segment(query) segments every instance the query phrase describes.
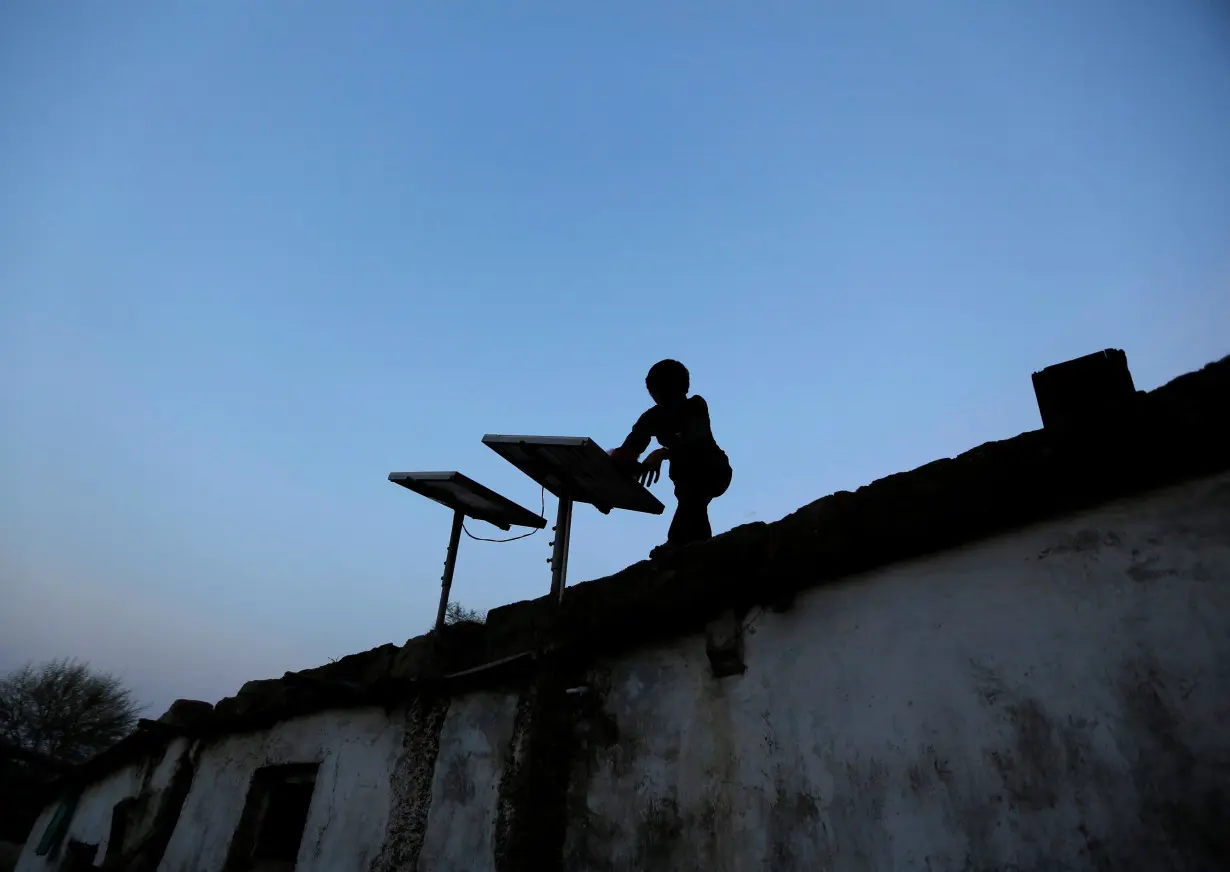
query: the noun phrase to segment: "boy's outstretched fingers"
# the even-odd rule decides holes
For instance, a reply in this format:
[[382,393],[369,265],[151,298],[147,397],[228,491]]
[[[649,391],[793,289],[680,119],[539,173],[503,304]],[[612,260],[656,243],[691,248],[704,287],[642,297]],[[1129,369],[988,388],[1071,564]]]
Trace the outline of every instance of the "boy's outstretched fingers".
[[645,460],[640,466],[641,473],[640,478],[642,486],[648,486],[659,480],[662,463],[666,456],[664,449],[658,449],[647,456]]

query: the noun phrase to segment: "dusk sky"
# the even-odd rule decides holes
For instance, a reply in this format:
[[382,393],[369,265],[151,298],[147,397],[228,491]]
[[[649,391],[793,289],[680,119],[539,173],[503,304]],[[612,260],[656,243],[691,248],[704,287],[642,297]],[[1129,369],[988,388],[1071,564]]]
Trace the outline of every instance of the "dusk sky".
[[[772,521],[817,498],[1040,426],[1030,372],[1105,347],[1125,348],[1137,387],[1148,390],[1230,352],[1230,16],[1221,0],[862,0],[678,3],[249,2],[27,2],[0,7],[0,671],[32,659],[74,656],[124,677],[155,718],[175,696],[218,700],[243,684],[425,632],[433,620],[451,513],[386,481],[390,470],[457,469],[537,511],[540,490],[481,443],[484,432],[584,435],[613,448],[647,405],[644,371],[663,356],[684,360],[736,470],[730,491],[711,507],[716,532],[753,520]],[[454,598],[481,610],[547,593],[549,531],[506,545],[462,540]],[[669,518],[577,508],[569,580],[599,578],[640,559],[665,538]],[[674,510],[666,478],[655,491]]]

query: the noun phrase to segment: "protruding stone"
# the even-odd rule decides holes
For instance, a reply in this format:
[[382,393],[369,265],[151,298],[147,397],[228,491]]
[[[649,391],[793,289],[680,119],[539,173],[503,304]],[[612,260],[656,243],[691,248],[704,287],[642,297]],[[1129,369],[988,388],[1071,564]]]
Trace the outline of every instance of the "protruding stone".
[[273,712],[289,703],[289,694],[287,686],[279,679],[249,680],[241,688],[236,696],[223,699],[216,704],[215,709],[218,716],[225,719],[234,718],[242,718],[262,713]]
[[200,726],[208,722],[214,716],[214,707],[211,703],[199,700],[179,699],[174,701],[166,712],[157,720],[161,723],[182,728],[190,728]]
[[1045,428],[1051,429],[1104,419],[1125,408],[1138,397],[1129,369],[1125,353],[1117,348],[1102,351],[1050,366],[1031,375],[1041,417]]
[[389,678],[395,681],[419,678],[427,674],[431,665],[433,650],[433,639],[429,634],[410,639],[395,652],[389,667]]

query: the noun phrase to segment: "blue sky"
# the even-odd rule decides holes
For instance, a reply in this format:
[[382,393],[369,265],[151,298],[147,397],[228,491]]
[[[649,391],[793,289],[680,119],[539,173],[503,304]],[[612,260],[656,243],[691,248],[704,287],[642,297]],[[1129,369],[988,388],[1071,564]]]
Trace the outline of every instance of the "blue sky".
[[[535,509],[538,489],[479,442],[486,431],[586,435],[613,447],[647,404],[643,374],[666,355],[687,362],[736,470],[732,488],[711,510],[716,529],[777,518],[818,497],[1039,426],[1030,371],[1108,346],[1126,348],[1137,386],[1147,390],[1230,351],[1230,18],[1215,0],[1134,0],[517,3],[110,2],[6,4],[0,12],[0,422],[0,669],[33,657],[78,656],[125,676],[154,710],[178,696],[218,699],[244,682],[422,633],[433,619],[450,513],[385,481],[389,470],[456,468]],[[547,534],[505,545],[463,541],[455,596],[483,609],[548,591]],[[576,514],[570,575],[576,582],[618,571],[664,538],[668,519],[583,509]]]

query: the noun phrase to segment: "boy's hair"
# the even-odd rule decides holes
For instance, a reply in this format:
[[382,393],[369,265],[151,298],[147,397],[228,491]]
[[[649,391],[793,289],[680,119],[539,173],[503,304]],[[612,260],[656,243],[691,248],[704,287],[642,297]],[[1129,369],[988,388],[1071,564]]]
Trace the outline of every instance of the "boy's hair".
[[665,359],[653,365],[646,376],[646,387],[652,395],[661,397],[686,396],[690,387],[690,376],[686,367],[677,360]]

